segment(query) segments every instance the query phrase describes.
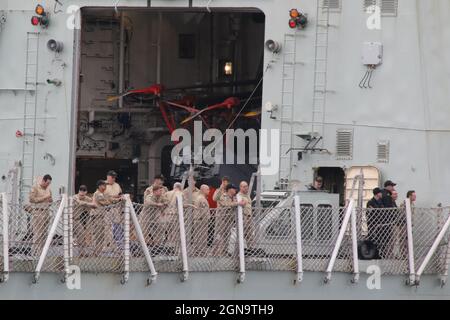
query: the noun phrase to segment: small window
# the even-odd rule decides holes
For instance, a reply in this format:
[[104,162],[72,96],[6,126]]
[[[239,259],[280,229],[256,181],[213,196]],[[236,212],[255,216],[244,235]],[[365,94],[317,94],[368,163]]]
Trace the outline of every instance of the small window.
[[398,0],[364,0],[364,11],[367,12],[367,8],[374,5],[378,5],[380,7],[382,16],[397,16],[398,8]]
[[377,145],[377,162],[382,163],[388,163],[389,161],[390,146],[389,141],[379,141]]
[[341,10],[341,0],[323,0],[323,7],[326,8],[330,9],[330,11],[335,12],[340,12]]
[[337,131],[336,154],[336,158],[339,160],[352,160],[353,156],[353,129],[348,130],[346,129],[339,129]]

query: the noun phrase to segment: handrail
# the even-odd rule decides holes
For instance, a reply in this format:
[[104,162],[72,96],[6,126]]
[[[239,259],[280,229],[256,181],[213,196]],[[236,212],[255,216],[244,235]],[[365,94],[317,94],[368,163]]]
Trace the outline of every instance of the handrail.
[[411,286],[415,284],[415,280],[414,249],[413,241],[412,222],[412,217],[411,204],[408,198],[404,201],[405,205],[407,230],[408,253],[409,269],[409,278],[408,282]]
[[125,195],[126,204],[130,210],[130,215],[138,237],[139,242],[143,251],[146,261],[149,267],[151,276],[147,280],[147,284],[150,285],[157,280],[157,273],[152,260],[150,253],[146,244],[144,236],[141,228],[135,211],[129,195]]
[[9,278],[9,222],[8,201],[7,194],[5,193],[1,193],[2,199],[2,205],[3,237],[3,277],[0,282],[7,282]]
[[301,215],[300,198],[298,195],[294,196],[295,218],[296,241],[297,266],[297,274],[296,283],[299,283],[303,281],[303,261],[302,244],[301,221]]
[[[239,269],[240,275],[239,273],[238,283],[243,283],[245,280],[245,256],[244,235],[243,213],[243,208],[239,205],[237,208],[237,231],[238,235],[239,251]],[[238,203],[242,201],[242,198],[238,193],[237,198]]]
[[183,202],[183,198],[181,194],[180,194],[176,196],[177,202],[178,213],[179,223],[180,235],[181,253],[182,257],[183,273],[181,280],[184,282],[188,280],[189,272],[188,261],[187,257],[186,236],[185,226]]
[[440,243],[444,237],[448,230],[450,226],[450,217],[449,217],[434,242],[423,261],[418,270],[416,274],[415,282],[415,286],[420,284],[420,278],[432,257],[435,253]]
[[324,280],[325,283],[328,283],[331,279],[331,275],[337,256],[343,240],[349,221],[353,211],[354,203],[354,199],[350,198],[349,202],[339,234],[335,245],[333,251],[331,258],[326,271],[326,276]]
[[39,259],[32,282],[34,283],[34,284],[38,282],[43,264],[48,252],[52,240],[56,232],[57,227],[60,220],[63,214],[64,210],[64,208],[68,206],[67,205],[68,198],[66,194],[64,194],[63,193],[61,202],[55,217],[52,224],[50,231],[48,235],[42,252]]

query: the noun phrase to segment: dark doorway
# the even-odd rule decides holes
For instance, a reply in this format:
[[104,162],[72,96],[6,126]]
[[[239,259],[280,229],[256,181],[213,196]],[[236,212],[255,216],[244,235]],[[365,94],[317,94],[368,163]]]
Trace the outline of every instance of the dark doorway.
[[87,159],[81,158],[77,160],[77,167],[75,185],[77,191],[80,185],[85,185],[88,187],[89,193],[94,193],[96,189],[96,182],[99,180],[105,180],[108,171],[113,170],[118,173],[117,181],[120,185],[124,194],[129,194],[136,198],[137,194],[137,176],[138,170],[136,164],[133,164],[131,160],[107,159]]
[[316,170],[316,175],[322,177],[324,182],[324,189],[334,194],[340,194],[340,205],[345,205],[345,172],[342,168],[336,167],[323,167]]

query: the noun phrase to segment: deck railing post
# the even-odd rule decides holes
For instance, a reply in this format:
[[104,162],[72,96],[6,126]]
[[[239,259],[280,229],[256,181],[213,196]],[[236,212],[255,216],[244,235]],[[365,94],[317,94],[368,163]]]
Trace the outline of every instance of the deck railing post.
[[1,282],[7,282],[9,278],[9,221],[8,202],[7,193],[1,194],[2,198],[2,222],[3,226],[2,230],[3,234],[3,248],[0,250],[3,250],[3,274]]
[[[129,202],[125,202],[124,209],[124,273],[121,280],[121,284],[123,284],[127,283],[129,279],[130,269],[130,209]],[[129,198],[129,195],[126,196]]]
[[151,276],[147,280],[147,284],[149,285],[156,281],[157,277],[157,274],[149,251],[141,228],[135,211],[129,195],[125,195],[126,205],[129,207],[131,219],[135,228],[136,233],[147,263],[149,267]]
[[295,195],[294,198],[294,208],[295,220],[296,242],[297,264],[297,274],[296,283],[301,283],[303,280],[303,265],[302,248],[302,244],[301,221],[301,212],[300,199],[299,195]]
[[439,233],[433,244],[422,263],[419,268],[416,274],[415,282],[415,286],[420,284],[420,278],[432,257],[435,253],[440,243],[444,237],[448,230],[450,226],[450,217],[449,217],[446,222],[444,226]]
[[352,252],[353,268],[353,272],[354,276],[352,282],[354,283],[358,283],[359,279],[359,270],[358,249],[357,229],[356,216],[356,209],[354,208],[352,209],[351,218],[351,223],[352,245]]
[[62,194],[61,202],[52,224],[43,249],[38,262],[33,279],[34,284],[38,282],[40,274],[43,264],[48,252],[53,238],[56,232],[57,227],[60,220],[63,214],[64,210],[67,206],[67,200],[68,198],[66,194]]
[[412,215],[411,204],[408,198],[405,201],[406,216],[407,234],[408,253],[409,269],[409,275],[408,284],[413,285],[415,284],[415,273],[414,250],[413,242],[412,221]]
[[[242,206],[238,205],[237,210],[237,233],[238,237],[239,253],[239,272],[238,283],[243,283],[245,280],[245,253],[244,234],[243,211],[243,210]],[[238,193],[237,198],[238,203],[242,201],[242,199],[240,195]]]
[[331,279],[331,275],[337,256],[343,240],[344,236],[346,232],[349,221],[352,214],[353,209],[354,205],[354,199],[350,198],[349,202],[339,234],[335,245],[332,254],[329,264],[326,271],[326,276],[324,280],[325,283],[328,283]]
[[186,234],[185,225],[184,212],[183,203],[183,199],[182,195],[177,195],[177,204],[179,223],[180,241],[182,261],[183,275],[182,273],[181,280],[183,282],[188,280],[189,272],[188,261],[187,257]]
[[[68,202],[64,205],[63,214],[63,237],[64,259],[64,268],[65,272],[64,275],[64,279],[66,282],[68,278],[70,273],[70,244],[72,240],[71,238],[70,240],[70,233],[69,228],[70,230],[69,221],[69,211],[73,209],[72,204],[73,204],[71,196],[67,201]],[[61,200],[64,201],[64,199]]]

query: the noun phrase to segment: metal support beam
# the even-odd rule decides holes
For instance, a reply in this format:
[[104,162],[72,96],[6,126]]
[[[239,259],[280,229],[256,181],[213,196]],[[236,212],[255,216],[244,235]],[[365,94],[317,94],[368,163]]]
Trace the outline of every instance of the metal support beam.
[[[127,283],[129,279],[130,269],[130,206],[126,203],[124,207],[124,273],[121,280],[121,284],[123,284]],[[129,195],[126,196],[129,198]]]
[[1,282],[7,282],[9,278],[9,221],[8,202],[7,193],[1,193],[2,201],[2,222],[3,226],[2,230],[3,234],[3,274]]
[[147,284],[150,285],[157,280],[157,274],[149,251],[141,228],[135,211],[129,195],[125,195],[126,204],[129,208],[132,221],[136,231],[140,245],[145,257],[147,263],[149,267],[151,276],[147,280]]
[[414,285],[415,283],[415,269],[413,240],[412,225],[412,215],[411,204],[408,198],[405,201],[406,214],[407,230],[408,255],[409,267],[409,275],[408,284],[410,285]]
[[446,234],[450,226],[450,217],[449,217],[446,222],[444,226],[439,233],[433,244],[422,263],[419,268],[416,274],[415,282],[415,286],[420,284],[420,278],[432,257],[435,253],[439,245]]
[[[243,283],[245,280],[245,254],[244,235],[243,212],[243,208],[239,205],[237,208],[237,232],[238,236],[239,252],[239,272],[238,283]],[[242,201],[242,199],[240,195],[238,193],[237,198],[238,203]]]
[[356,220],[356,209],[354,208],[352,209],[351,218],[351,223],[352,245],[352,249],[353,271],[353,275],[352,283],[356,283],[355,284],[359,282],[359,270],[358,249],[357,229]]
[[353,211],[354,205],[354,200],[352,197],[349,201],[348,207],[347,207],[343,222],[332,254],[331,259],[327,268],[326,272],[326,276],[324,280],[325,283],[328,283],[331,279],[331,275],[338,253],[340,248],[351,216]]
[[297,277],[295,283],[299,283],[303,281],[303,267],[302,250],[302,246],[301,223],[301,212],[300,199],[299,195],[295,195],[294,198],[294,204],[295,224],[296,235],[297,263]]
[[65,207],[67,207],[67,201],[68,197],[65,193],[62,196],[61,202],[55,217],[52,224],[50,231],[48,235],[42,252],[39,259],[32,282],[35,284],[38,282],[41,270],[45,259],[47,255],[53,238],[56,232],[57,227],[60,220],[63,214]]
[[70,274],[70,247],[72,239],[70,237],[69,215],[69,211],[73,209],[73,202],[71,197],[68,201],[68,202],[63,211],[63,245],[64,251],[63,249],[64,261],[64,271],[65,269],[64,277],[64,281],[66,282]]
[[188,280],[189,275],[189,271],[187,255],[186,236],[185,223],[184,216],[183,199],[182,195],[177,195],[177,205],[179,222],[180,240],[182,260],[183,272],[181,279],[182,283]]

